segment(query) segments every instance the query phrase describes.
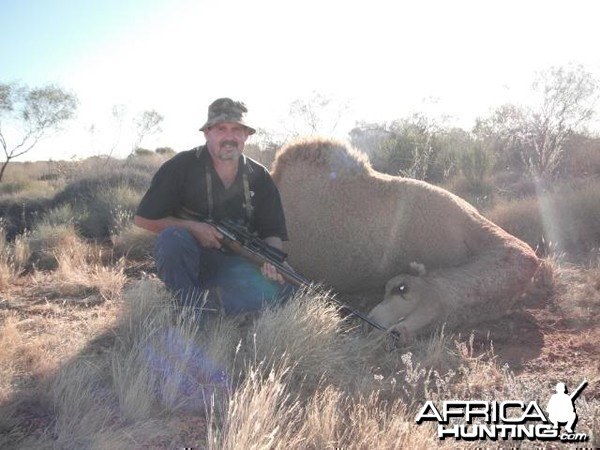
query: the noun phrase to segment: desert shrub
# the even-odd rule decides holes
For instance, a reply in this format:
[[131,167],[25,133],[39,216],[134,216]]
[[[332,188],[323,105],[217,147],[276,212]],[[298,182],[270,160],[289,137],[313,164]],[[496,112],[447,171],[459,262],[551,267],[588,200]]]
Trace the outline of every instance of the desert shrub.
[[484,186],[484,183],[491,167],[491,159],[488,153],[480,147],[475,147],[475,146],[464,151],[460,154],[459,161],[460,169],[465,178],[473,191],[481,191]]
[[25,265],[30,253],[27,236],[20,235],[16,236],[12,242],[8,242],[2,225],[2,221],[0,218],[0,292],[5,291],[17,279]]
[[494,181],[489,175],[479,181],[476,186],[463,175],[459,174],[447,181],[442,187],[459,196],[480,210],[485,210],[496,202],[497,190],[494,184]]
[[71,223],[54,223],[51,221],[43,220],[36,225],[27,238],[31,255],[28,262],[37,269],[44,270],[53,270],[58,267],[57,254],[63,250],[80,246],[81,242],[74,225]]
[[8,196],[18,194],[24,196],[35,197],[48,191],[50,187],[48,183],[42,180],[29,179],[25,180],[22,180],[0,183],[0,196]]
[[534,249],[539,249],[543,255],[546,250],[546,234],[543,218],[540,212],[539,203],[537,197],[530,197],[511,201],[504,201],[499,203],[489,211],[485,213],[486,217],[493,221],[511,234],[526,242]]
[[92,238],[105,239],[116,233],[130,221],[141,197],[150,184],[151,174],[129,167],[110,173],[104,173],[96,176],[81,178],[71,183],[61,192],[54,197],[54,204],[58,206],[70,204],[78,216],[77,226],[80,233],[85,237]]
[[485,215],[510,233],[520,238],[544,254],[554,245],[555,250],[567,252],[572,257],[589,253],[592,249],[600,247],[600,183],[592,181],[579,186],[564,186],[554,192],[544,193],[536,197],[532,197],[499,203]]
[[152,155],[145,155],[129,157],[126,160],[118,162],[117,169],[123,171],[136,171],[152,176],[161,165],[167,160],[171,158],[171,156],[167,154],[159,154],[152,152]]
[[0,228],[0,292],[5,291],[11,284],[16,277],[16,273],[14,261],[9,248],[5,240],[3,231]]
[[12,240],[18,235],[24,233],[27,229],[31,229],[43,214],[52,207],[53,203],[52,198],[12,198],[8,199],[0,199],[0,217],[2,217],[3,223],[2,225],[5,231],[7,240]]
[[41,217],[40,222],[46,225],[51,226],[55,226],[68,225],[73,224],[77,222],[77,214],[74,210],[71,204],[66,203],[60,206],[51,209],[44,213]]
[[119,233],[122,229],[130,223],[141,198],[142,194],[127,186],[122,185],[107,188],[107,189],[99,192],[89,200],[89,204],[85,206],[79,205],[81,211],[81,217],[78,223],[78,227],[81,234],[85,237],[103,239]]
[[[374,340],[362,339],[357,335],[345,332],[348,328],[340,320],[336,306],[327,301],[327,294],[313,290],[302,291],[282,308],[267,310],[257,321],[254,328],[255,341],[247,358],[252,361],[279,362],[286,357],[294,364],[294,375],[292,379],[297,375],[302,378],[302,384],[308,393],[325,380],[329,383],[350,388],[358,372],[365,369],[365,354],[374,354],[379,346]],[[307,348],[313,349],[306,353]]]
[[57,265],[56,269],[50,273],[34,272],[32,280],[39,295],[82,298],[91,296],[95,296],[94,302],[100,302],[106,300],[114,300],[120,297],[123,288],[127,280],[124,271],[124,263],[121,259],[113,264],[106,264],[106,256],[101,247],[78,240],[74,240],[69,246],[63,245],[54,251]]
[[112,168],[109,170],[101,170],[94,173],[82,173],[78,179],[70,183],[60,192],[55,196],[54,201],[56,206],[68,203],[74,206],[82,205],[87,205],[90,199],[95,197],[101,192],[110,187],[121,186],[127,186],[137,191],[145,191],[149,186],[151,178],[153,174],[137,167],[124,165],[118,169]]
[[173,148],[169,147],[159,147],[155,149],[155,153],[161,155],[168,157],[171,157],[175,155],[177,153],[176,152]]
[[139,148],[135,148],[134,153],[133,152],[134,157],[152,157],[154,156],[154,152],[151,150],[143,148],[137,147]]
[[558,170],[560,175],[563,179],[571,179],[594,175],[600,175],[600,138],[576,133],[569,137],[565,144],[564,155]]

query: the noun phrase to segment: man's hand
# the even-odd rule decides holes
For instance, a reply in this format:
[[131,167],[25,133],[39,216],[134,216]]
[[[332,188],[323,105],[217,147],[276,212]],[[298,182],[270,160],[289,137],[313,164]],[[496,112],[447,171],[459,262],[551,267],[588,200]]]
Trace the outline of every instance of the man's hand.
[[276,269],[273,265],[265,262],[261,268],[261,272],[265,277],[269,279],[277,282],[281,284],[285,282],[284,278],[278,273]]
[[214,248],[218,249],[222,247],[220,241],[224,236],[215,228],[209,224],[201,222],[192,222],[188,229],[194,237],[203,247],[208,248]]

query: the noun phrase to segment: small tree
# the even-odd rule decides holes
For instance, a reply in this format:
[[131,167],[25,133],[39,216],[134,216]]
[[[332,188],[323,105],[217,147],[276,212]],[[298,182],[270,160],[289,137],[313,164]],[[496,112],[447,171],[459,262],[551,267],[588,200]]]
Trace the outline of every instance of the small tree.
[[499,162],[503,162],[505,166],[514,169],[524,169],[536,177],[553,176],[562,161],[566,142],[574,132],[581,131],[593,116],[596,102],[598,98],[598,81],[580,66],[573,67],[569,66],[550,69],[540,74],[532,86],[534,91],[539,95],[539,103],[525,108],[512,105],[505,105],[495,110],[489,118],[478,119],[473,133],[482,141],[483,145],[497,154]]
[[297,136],[303,134],[313,135],[320,134],[333,134],[342,118],[349,108],[348,101],[340,101],[314,91],[309,98],[299,98],[293,101],[290,105],[289,114],[293,121],[293,129],[290,134]]
[[164,118],[156,110],[146,110],[141,113],[135,118],[134,122],[136,135],[136,139],[132,148],[133,153],[140,145],[145,137],[159,133],[162,131],[160,124]]
[[[0,180],[1,182],[6,168],[12,159],[16,158],[32,150],[39,141],[50,134],[59,130],[61,125],[66,121],[74,117],[78,104],[76,96],[54,85],[31,89],[25,86],[20,86],[15,83],[6,84],[0,82],[0,141],[5,159],[0,170]],[[12,128],[16,137],[16,144],[9,146],[7,128]]]
[[352,140],[361,149],[365,147],[369,148],[368,153],[374,169],[394,175],[401,175],[419,179],[430,180],[436,177],[436,161],[439,151],[436,141],[437,135],[442,128],[435,121],[419,113],[415,113],[408,117],[397,120],[389,124],[366,124],[367,129],[354,128],[350,133]]
[[528,151],[523,154],[525,163],[531,173],[537,176],[550,175],[554,173],[562,159],[565,142],[572,133],[580,129],[593,117],[595,104],[598,99],[598,81],[580,65],[575,67],[554,67],[542,73],[534,83],[533,87],[541,96],[541,104],[538,109],[532,111],[530,115],[528,135],[529,145],[525,147]]
[[525,109],[512,104],[504,104],[492,111],[489,116],[477,118],[473,131],[479,145],[493,156],[495,168],[499,170],[511,170],[521,174],[525,169],[522,155],[525,150],[526,142],[526,134],[528,117]]

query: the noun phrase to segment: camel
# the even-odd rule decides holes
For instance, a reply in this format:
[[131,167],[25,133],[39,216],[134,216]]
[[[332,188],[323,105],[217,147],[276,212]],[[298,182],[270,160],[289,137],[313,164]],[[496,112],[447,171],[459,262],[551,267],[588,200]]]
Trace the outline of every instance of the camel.
[[[379,173],[372,169],[366,156],[342,141],[322,138],[312,138],[295,141],[283,147],[274,161],[272,174],[282,197],[290,238],[284,248],[290,254],[289,264],[311,279],[322,282],[341,292],[352,293],[387,287],[382,303],[371,305],[370,317],[387,328],[410,333],[418,333],[457,314],[474,322],[491,318],[514,307],[541,264],[531,248],[484,217],[469,203],[448,191],[422,181]],[[423,273],[415,275],[410,266],[416,262],[423,267]]]

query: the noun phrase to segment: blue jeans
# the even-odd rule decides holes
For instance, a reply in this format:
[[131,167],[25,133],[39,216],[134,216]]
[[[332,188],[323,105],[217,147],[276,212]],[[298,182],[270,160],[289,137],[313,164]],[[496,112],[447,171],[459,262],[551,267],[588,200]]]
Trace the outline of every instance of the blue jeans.
[[288,284],[280,284],[264,277],[259,267],[240,256],[227,254],[217,249],[208,249],[201,246],[187,230],[175,226],[164,229],[157,238],[155,246],[155,258],[159,277],[171,292],[175,293],[177,299],[182,306],[201,307],[203,298],[203,291],[216,287],[220,288],[220,300],[226,314],[235,314],[258,311],[266,305],[281,303],[293,294],[295,288]]

